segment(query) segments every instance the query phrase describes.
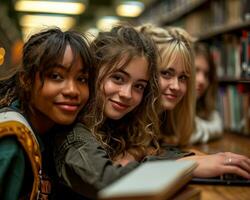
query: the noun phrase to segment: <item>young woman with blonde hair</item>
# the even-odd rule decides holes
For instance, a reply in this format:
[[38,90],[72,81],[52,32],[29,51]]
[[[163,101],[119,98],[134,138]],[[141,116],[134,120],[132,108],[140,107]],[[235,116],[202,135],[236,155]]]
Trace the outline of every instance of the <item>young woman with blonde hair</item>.
[[[137,28],[142,32],[151,36],[159,50],[158,66],[159,78],[159,82],[161,93],[162,108],[160,113],[161,125],[161,135],[160,140],[162,148],[172,143],[178,146],[184,145],[189,143],[191,135],[194,129],[195,105],[195,73],[193,49],[193,44],[190,35],[184,30],[179,28],[171,27],[166,29],[149,25],[143,25]],[[228,173],[236,174],[250,180],[250,159],[245,156],[229,152],[220,152],[220,153],[209,155],[197,155],[187,156],[178,160],[193,160],[197,161],[198,165],[194,172],[194,177],[213,177]]]
[[[159,83],[162,90],[161,94],[162,108],[160,114],[159,114],[161,122],[161,139],[163,143],[179,145],[184,145],[188,144],[189,139],[193,131],[195,111],[195,90],[194,92],[195,83],[194,62],[192,45],[190,40],[192,36],[184,37],[189,35],[185,31],[179,28],[170,28],[167,30],[159,27],[155,27],[149,24],[140,27],[141,31],[149,34],[156,43],[159,51],[158,63],[159,79]],[[171,81],[170,87],[169,91],[164,91],[166,86],[167,86],[165,80]],[[179,67],[176,71],[175,67]]]

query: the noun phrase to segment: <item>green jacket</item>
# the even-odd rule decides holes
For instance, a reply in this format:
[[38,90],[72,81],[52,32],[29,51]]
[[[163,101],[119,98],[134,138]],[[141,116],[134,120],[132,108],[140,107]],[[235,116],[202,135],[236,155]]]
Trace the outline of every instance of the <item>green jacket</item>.
[[0,110],[0,200],[14,200],[22,198],[29,199],[35,199],[38,192],[40,182],[39,179],[39,172],[41,168],[41,155],[38,142],[31,128],[25,118],[19,113],[9,108],[4,108]]

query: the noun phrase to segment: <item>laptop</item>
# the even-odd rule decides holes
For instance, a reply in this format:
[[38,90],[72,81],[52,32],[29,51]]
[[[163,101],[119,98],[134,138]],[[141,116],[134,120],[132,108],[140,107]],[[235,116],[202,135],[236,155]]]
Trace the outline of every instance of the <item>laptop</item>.
[[190,180],[191,180],[193,170],[197,167],[197,163],[194,161],[174,161],[163,160],[159,161],[146,162],[142,164],[135,169],[131,172],[125,175],[116,181],[98,192],[98,199],[107,200],[137,200],[141,199],[146,200],[165,200],[170,198]]

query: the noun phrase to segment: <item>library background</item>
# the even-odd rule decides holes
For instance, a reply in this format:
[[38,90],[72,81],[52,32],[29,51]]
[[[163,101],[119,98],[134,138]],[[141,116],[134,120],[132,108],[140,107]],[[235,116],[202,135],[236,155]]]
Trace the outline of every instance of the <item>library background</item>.
[[[128,21],[134,24],[151,23],[161,26],[168,26],[170,25],[182,27],[199,40],[208,43],[211,49],[216,64],[219,80],[218,108],[223,119],[225,130],[229,130],[238,133],[250,136],[250,0],[143,0],[139,1],[105,0],[93,0],[45,1],[45,7],[41,5],[37,5],[38,1],[12,0],[0,0],[0,73],[7,73],[3,69],[5,65],[10,68],[20,62],[22,45],[25,40],[32,33],[43,26],[57,25],[64,29],[74,28],[81,31],[88,31],[95,35],[100,30],[106,28],[119,21]],[[71,5],[57,5],[56,10],[50,2],[79,4],[76,10],[71,12],[62,9],[71,7]],[[125,12],[130,10],[130,14]],[[42,10],[43,7],[48,10]]]

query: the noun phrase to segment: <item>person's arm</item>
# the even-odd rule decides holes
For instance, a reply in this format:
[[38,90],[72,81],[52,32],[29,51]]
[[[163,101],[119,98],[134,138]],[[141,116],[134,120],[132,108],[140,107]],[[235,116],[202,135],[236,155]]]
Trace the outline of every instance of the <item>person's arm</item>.
[[24,177],[25,163],[25,158],[24,153],[16,138],[14,137],[2,137],[4,138],[0,138],[0,199],[3,200],[15,199],[19,199],[19,197]]
[[222,120],[218,112],[217,111],[213,111],[211,115],[209,120],[205,120],[198,117],[195,118],[195,122],[196,126],[195,130],[191,136],[190,141],[191,144],[198,143],[205,143],[213,139],[215,139],[221,137],[223,133],[223,127]]
[[205,178],[216,177],[225,174],[235,174],[239,176],[243,177],[247,179],[250,179],[250,159],[246,156],[229,152],[222,152],[218,153],[209,155],[199,155],[189,156],[179,159],[180,160],[190,160],[195,161],[198,163],[198,167],[194,170],[193,175],[195,177],[201,178]]
[[124,175],[139,165],[138,161],[130,163],[124,167],[120,165],[114,165],[112,161],[109,158],[106,152],[88,130],[81,124],[79,124],[72,129],[74,130],[67,133],[61,133],[57,135],[56,140],[56,149],[54,152],[54,158],[55,160],[57,173],[60,179],[66,186],[70,187],[73,191],[78,193],[86,197],[94,198],[99,190],[111,183],[123,175]]

